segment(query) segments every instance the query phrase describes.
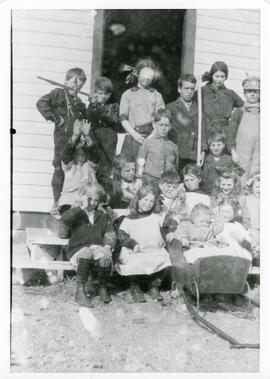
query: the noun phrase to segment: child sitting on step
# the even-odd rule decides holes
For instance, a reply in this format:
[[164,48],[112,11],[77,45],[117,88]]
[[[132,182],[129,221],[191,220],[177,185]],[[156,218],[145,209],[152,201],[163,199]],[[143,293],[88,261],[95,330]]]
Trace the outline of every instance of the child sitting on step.
[[109,303],[111,298],[108,292],[107,285],[112,269],[112,254],[116,241],[116,235],[107,215],[103,211],[98,209],[100,202],[104,201],[106,197],[106,193],[101,185],[97,183],[91,183],[84,186],[81,193],[81,198],[74,203],[71,208],[63,213],[62,218],[65,223],[71,228],[71,235],[68,246],[67,256],[71,263],[76,268],[77,274],[77,288],[75,296],[75,300],[80,306],[93,307],[92,299],[87,296],[85,285],[94,267],[97,269],[99,284],[99,296],[104,303]]

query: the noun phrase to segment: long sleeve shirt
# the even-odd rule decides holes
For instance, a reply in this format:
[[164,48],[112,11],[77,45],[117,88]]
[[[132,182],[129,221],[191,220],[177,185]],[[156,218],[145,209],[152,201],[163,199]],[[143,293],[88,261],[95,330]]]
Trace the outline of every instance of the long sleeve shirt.
[[[172,123],[173,127],[168,136],[173,142],[177,144],[181,160],[182,159],[190,159],[196,161],[197,157],[198,129],[198,107],[196,99],[193,100],[191,106],[188,110],[180,96],[177,100],[166,105],[166,108],[169,109],[173,116]],[[201,151],[207,150],[208,146],[207,141],[207,135],[205,125],[206,124],[202,123]]]

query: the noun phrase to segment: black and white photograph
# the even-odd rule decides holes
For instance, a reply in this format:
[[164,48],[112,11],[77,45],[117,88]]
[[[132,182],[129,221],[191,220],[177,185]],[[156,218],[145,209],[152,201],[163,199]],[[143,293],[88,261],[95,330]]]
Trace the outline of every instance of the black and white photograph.
[[197,6],[188,8],[186,1],[176,6],[150,2],[151,8],[143,9],[136,4],[114,8],[82,7],[72,3],[72,7],[10,7],[10,218],[10,346],[9,369],[11,374],[36,373],[86,373],[91,374],[124,373],[260,373],[261,331],[260,311],[261,301],[260,255],[268,250],[261,249],[260,184],[262,165],[260,146],[262,127],[269,127],[260,120],[261,86],[261,33],[262,8],[254,6],[222,8]]

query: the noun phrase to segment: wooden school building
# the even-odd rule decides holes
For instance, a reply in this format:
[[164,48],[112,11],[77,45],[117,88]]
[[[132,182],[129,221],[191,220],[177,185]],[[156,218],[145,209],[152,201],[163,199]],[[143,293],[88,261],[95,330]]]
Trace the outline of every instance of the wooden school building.
[[[192,72],[197,75],[209,70],[212,63],[218,60],[224,60],[229,65],[229,79],[225,84],[242,95],[241,83],[246,75],[259,75],[260,57],[260,11],[255,9],[243,10],[217,10],[206,9],[202,10],[18,10],[12,11],[12,110],[13,128],[17,130],[13,138],[13,210],[18,212],[48,213],[53,202],[50,184],[53,171],[52,163],[53,153],[53,124],[44,120],[37,110],[35,105],[39,97],[53,89],[51,85],[37,79],[37,75],[63,83],[66,70],[73,67],[81,67],[87,73],[87,81],[83,90],[89,93],[94,80],[101,74],[111,78],[116,88],[116,98],[124,89],[125,76],[119,70],[122,64],[132,65],[140,56],[151,56],[159,62],[165,78],[163,85],[165,101],[171,101],[177,96],[176,81],[180,73]],[[86,103],[88,97],[81,97]]]

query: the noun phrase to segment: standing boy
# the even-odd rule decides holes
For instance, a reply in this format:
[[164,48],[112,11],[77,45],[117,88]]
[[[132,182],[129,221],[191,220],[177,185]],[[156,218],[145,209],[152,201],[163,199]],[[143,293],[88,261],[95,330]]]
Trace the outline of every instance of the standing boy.
[[[178,89],[179,97],[177,100],[166,105],[166,108],[169,109],[172,114],[172,122],[173,128],[168,137],[177,144],[180,156],[178,170],[179,175],[181,175],[182,170],[188,163],[196,163],[197,159],[198,124],[198,108],[195,89],[197,80],[193,74],[183,74],[178,81]],[[202,165],[204,160],[205,150],[207,150],[207,136],[205,126],[202,124],[201,154],[200,159],[200,165]]]
[[54,215],[58,215],[58,203],[62,190],[64,179],[64,173],[61,166],[61,158],[63,150],[68,140],[72,136],[75,119],[85,118],[85,113],[86,109],[84,104],[77,96],[78,91],[82,88],[86,80],[85,72],[80,68],[72,68],[66,72],[65,81],[65,88],[56,88],[49,93],[41,97],[36,104],[37,108],[41,114],[46,120],[51,121],[55,124],[54,135],[54,156],[53,161],[54,171],[51,183],[54,201],[51,213]]
[[240,164],[240,166],[246,171],[242,178],[242,185],[245,186],[247,180],[253,176],[260,168],[260,87],[260,79],[257,77],[247,77],[242,84],[246,101],[243,107],[235,109],[227,129],[228,141],[228,147],[231,152],[233,161]]
[[112,162],[116,155],[117,133],[119,130],[119,105],[116,103],[111,103],[110,100],[113,90],[113,86],[111,80],[105,77],[100,77],[95,81],[94,88],[94,93],[90,100],[87,110],[87,116],[88,120],[91,124],[91,129],[93,134],[96,139],[97,146],[99,150],[100,162],[97,174],[98,179],[102,185],[106,185],[105,180],[111,176],[112,172]]
[[145,141],[139,149],[137,163],[137,177],[141,177],[146,180],[150,181],[154,184],[159,185],[159,180],[162,173],[167,170],[172,169],[177,169],[178,161],[178,155],[179,155],[177,147],[173,142],[168,140],[168,133],[171,128],[171,114],[169,110],[159,109],[154,115],[153,122],[154,132]]

